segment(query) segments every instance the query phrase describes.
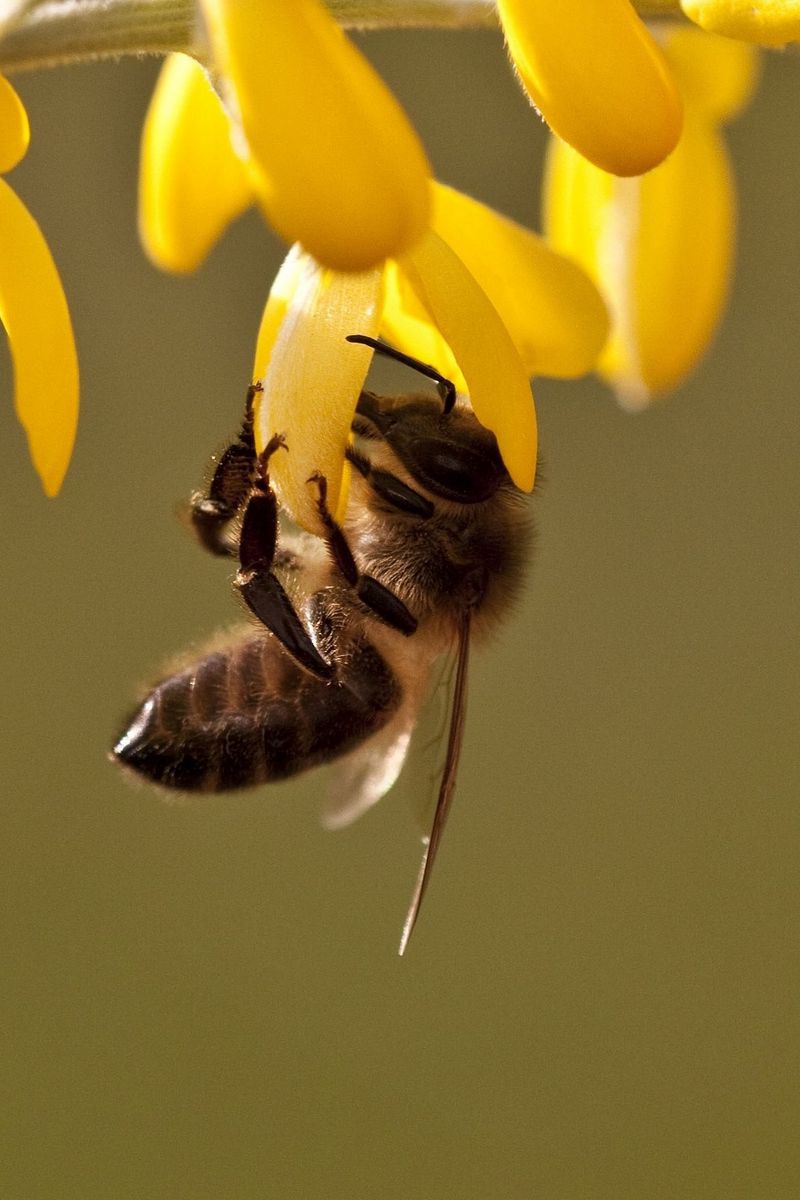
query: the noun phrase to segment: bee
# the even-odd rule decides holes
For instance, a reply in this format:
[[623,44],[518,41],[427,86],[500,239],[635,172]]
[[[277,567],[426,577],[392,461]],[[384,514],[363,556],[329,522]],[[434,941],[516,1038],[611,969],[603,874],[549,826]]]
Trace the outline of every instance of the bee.
[[523,576],[530,532],[526,503],[503,464],[494,435],[480,424],[453,384],[432,368],[362,334],[348,337],[398,360],[436,382],[438,397],[416,393],[390,397],[363,390],[359,398],[347,452],[352,478],[345,517],[339,524],[328,509],[326,479],[318,473],[311,477],[324,536],[279,534],[279,505],[268,474],[272,455],[292,451],[281,434],[256,454],[253,410],[258,384],[250,388],[241,432],[216,462],[208,491],[190,499],[190,522],[201,544],[211,553],[238,558],[235,587],[255,622],[155,684],[128,722],[111,754],[121,765],[159,787],[193,793],[222,792],[280,780],[325,763],[338,762],[336,800],[326,822],[333,827],[347,824],[381,798],[399,776],[435,662],[448,654],[452,661],[449,725],[433,819],[399,948],[403,954],[416,921],[452,800],[464,728],[470,644],[493,629],[506,612]]

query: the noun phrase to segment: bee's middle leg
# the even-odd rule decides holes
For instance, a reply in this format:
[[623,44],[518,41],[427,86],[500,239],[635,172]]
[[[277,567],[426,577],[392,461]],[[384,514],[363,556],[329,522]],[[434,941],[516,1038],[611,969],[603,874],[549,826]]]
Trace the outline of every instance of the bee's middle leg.
[[362,603],[384,622],[407,636],[413,634],[417,628],[418,622],[405,605],[393,592],[371,576],[360,573],[343,531],[334,519],[327,506],[327,481],[321,473],[315,472],[307,482],[316,484],[318,489],[317,507],[326,531],[326,540],[332,557],[348,584],[354,589]]
[[298,663],[316,677],[327,681],[334,675],[334,669],[320,654],[273,569],[280,554],[277,548],[278,526],[278,501],[269,482],[268,461],[274,452],[285,445],[282,435],[275,435],[259,457],[261,473],[252,489],[244,511],[239,542],[240,567],[234,582],[245,602],[254,614],[277,638]]

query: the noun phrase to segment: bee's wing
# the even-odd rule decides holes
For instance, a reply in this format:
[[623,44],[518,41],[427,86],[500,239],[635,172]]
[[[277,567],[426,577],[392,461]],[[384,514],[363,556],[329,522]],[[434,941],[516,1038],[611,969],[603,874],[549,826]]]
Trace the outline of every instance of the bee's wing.
[[404,705],[384,727],[338,761],[334,769],[334,777],[322,815],[323,824],[329,829],[343,828],[354,821],[383,797],[396,781],[404,765],[416,717],[416,705]]
[[445,763],[448,733],[453,707],[454,688],[458,656],[458,637],[454,636],[451,645],[440,656],[432,668],[424,699],[420,706],[402,779],[399,789],[407,800],[424,841],[426,841],[433,821]]
[[408,688],[400,709],[386,725],[332,765],[327,798],[321,814],[323,825],[329,829],[339,829],[351,824],[393,788],[402,772],[401,792],[415,808],[421,828],[427,832],[430,826],[443,763],[443,746],[448,724],[455,671],[457,638],[452,648],[441,655],[438,662],[423,658],[416,661],[414,686]]
[[459,629],[455,676],[445,761],[430,833],[425,840],[425,847],[415,889],[403,929],[399,950],[400,955],[404,954],[416,922],[428,883],[449,810],[455,786],[466,712],[467,682],[470,635],[470,617],[466,615]]

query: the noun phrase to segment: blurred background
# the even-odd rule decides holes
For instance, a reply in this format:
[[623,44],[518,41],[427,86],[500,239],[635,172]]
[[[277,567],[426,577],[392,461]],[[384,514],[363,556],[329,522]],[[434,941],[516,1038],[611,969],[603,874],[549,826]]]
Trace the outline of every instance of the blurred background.
[[[8,354],[2,346],[2,620],[3,1070],[2,1200],[232,1200],[340,1197],[591,1200],[675,1197],[776,1200],[798,1195],[799,1074],[798,562],[800,162],[796,133],[800,62],[773,54],[755,103],[728,133],[740,186],[742,233],[733,303],[711,354],[676,396],[638,417],[623,414],[600,382],[536,384],[546,480],[534,500],[539,539],[525,597],[495,643],[474,664],[458,797],[419,926],[405,961],[395,951],[419,858],[418,832],[408,803],[391,797],[348,831],[327,834],[318,824],[319,777],[177,807],[126,783],[104,757],[138,689],[170,657],[235,617],[227,565],[204,557],[179,526],[174,513],[238,423],[261,309],[283,249],[254,214],[236,225],[196,277],[164,278],[146,263],[135,238],[138,135],[158,65],[154,60],[98,64],[16,77],[34,129],[30,153],[11,179],[42,225],[61,270],[80,343],[83,406],[76,454],[61,497],[43,499],[11,410]],[[421,132],[439,177],[535,225],[544,131],[515,86],[498,35],[393,33],[361,40]]]

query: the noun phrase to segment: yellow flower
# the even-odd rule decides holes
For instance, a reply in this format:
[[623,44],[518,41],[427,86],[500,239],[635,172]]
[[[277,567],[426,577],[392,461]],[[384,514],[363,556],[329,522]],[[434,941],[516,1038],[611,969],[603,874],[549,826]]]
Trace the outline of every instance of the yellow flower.
[[[298,241],[323,264],[344,270],[363,270],[411,246],[428,224],[430,199],[428,162],[419,141],[396,101],[360,53],[355,49],[319,0],[202,0],[200,7],[208,29],[212,54],[241,162],[222,187],[214,185],[214,167],[219,158],[230,159],[230,134],[200,67],[168,58],[144,130],[140,200],[141,227],[147,249],[156,262],[172,270],[190,270],[201,260],[223,227],[254,197],[269,221],[288,242]],[[195,154],[199,165],[196,182],[189,179]]]
[[319,519],[308,477],[316,470],[327,476],[332,507],[344,498],[343,463],[352,417],[370,364],[372,350],[346,342],[347,335],[388,336],[399,349],[436,367],[467,393],[478,419],[494,432],[509,473],[520,488],[530,491],[534,482],[537,443],[535,411],[528,379],[532,369],[563,376],[582,374],[593,365],[607,332],[605,307],[585,275],[533,235],[456,192],[437,185],[433,227],[408,253],[366,273],[341,273],[322,268],[296,245],[289,253],[270,294],[259,335],[253,374],[264,383],[256,414],[257,443],[261,449],[275,433],[288,433],[290,454],[275,457],[270,467],[282,501],[304,527],[318,531]]
[[555,133],[600,168],[620,176],[638,175],[656,166],[675,148],[681,131],[681,100],[660,49],[627,0],[498,0],[498,9],[512,58],[530,98]]
[[545,225],[553,245],[582,264],[606,298],[613,320],[612,332],[598,368],[616,389],[621,402],[632,409],[645,406],[653,394],[673,388],[695,365],[713,336],[725,303],[733,259],[735,212],[733,179],[720,127],[746,103],[755,82],[756,62],[752,48],[686,28],[671,27],[665,39],[665,52],[684,96],[685,126],[679,145],[667,161],[642,178],[619,180],[589,163],[563,142],[551,141],[544,197]]
[[[428,185],[432,199],[428,230],[405,249],[363,271],[340,271],[320,263],[298,242],[290,253],[272,289],[259,336],[254,377],[266,380],[259,414],[260,448],[276,430],[290,437],[292,453],[276,457],[271,467],[282,499],[300,523],[315,530],[319,517],[306,481],[315,469],[327,475],[332,505],[341,492],[345,449],[355,406],[369,366],[371,351],[345,341],[350,333],[387,337],[402,350],[434,366],[468,395],[479,419],[495,432],[510,473],[521,488],[532,488],[536,455],[535,416],[528,379],[531,373],[573,377],[592,370],[609,328],[605,306],[585,273],[524,228],[442,185]],[[177,55],[166,64],[146,122],[140,191],[140,218],[149,252],[156,262],[174,269],[191,269],[206,254],[224,224],[246,205],[255,188],[246,164],[234,153],[220,102],[199,65]]]
[[704,0],[681,0],[681,7],[685,14],[707,31],[768,46],[777,46],[800,39],[800,2],[796,0]]
[[[27,434],[30,454],[47,496],[55,496],[61,487],[73,448],[78,412],[78,370],[75,346],[68,308],[58,273],[39,226],[9,185],[0,178],[0,319],[7,332],[13,364],[15,411]],[[27,115],[13,87],[0,75],[0,171],[7,172],[17,165],[27,150],[29,135]]]

